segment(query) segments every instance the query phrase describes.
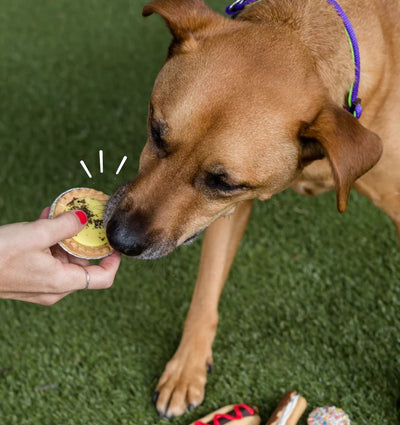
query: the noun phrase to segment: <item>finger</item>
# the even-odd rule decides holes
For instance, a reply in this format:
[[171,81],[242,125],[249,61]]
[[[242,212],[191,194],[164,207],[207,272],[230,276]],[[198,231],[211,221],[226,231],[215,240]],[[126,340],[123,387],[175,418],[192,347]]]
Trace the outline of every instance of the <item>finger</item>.
[[88,289],[106,289],[112,286],[113,282],[121,261],[121,255],[117,252],[115,252],[109,256],[105,258],[97,265],[93,265],[85,268],[89,274],[90,280]]
[[54,219],[47,219],[49,220],[40,219],[32,223],[28,223],[27,226],[32,226],[32,231],[31,235],[34,239],[37,245],[42,248],[46,248],[54,245],[61,240],[73,237],[83,229],[87,221],[86,215],[81,211],[71,211],[60,215]]
[[39,218],[42,219],[47,219],[49,216],[50,207],[46,207],[46,209],[45,207],[41,213]]
[[106,289],[112,286],[116,272],[117,272],[120,262],[120,253],[114,252],[113,254],[105,258],[97,265],[91,265],[83,267],[71,263],[65,264],[59,263],[56,274],[49,283],[48,292],[53,293],[62,293],[68,291],[72,292],[77,290],[86,289],[87,283],[87,278],[89,278],[89,284],[87,289]]
[[90,261],[82,258],[79,258],[69,254],[67,254],[67,259],[69,263],[78,265],[79,266],[83,267],[87,267],[91,265]]
[[90,262],[88,260],[76,257],[68,253],[62,248],[57,244],[52,247],[51,248],[51,252],[52,256],[63,263],[67,264],[68,263],[75,264],[79,266],[84,267],[90,266]]
[[56,259],[61,262],[65,264],[69,264],[69,260],[68,253],[57,244],[50,248],[51,255]]

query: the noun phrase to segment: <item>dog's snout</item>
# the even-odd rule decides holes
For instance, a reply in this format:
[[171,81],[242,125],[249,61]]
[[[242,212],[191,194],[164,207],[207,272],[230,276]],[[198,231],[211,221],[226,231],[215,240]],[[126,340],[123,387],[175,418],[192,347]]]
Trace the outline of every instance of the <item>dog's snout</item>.
[[106,232],[108,240],[112,247],[118,251],[128,256],[140,256],[146,249],[146,238],[140,231],[136,230],[128,224],[115,218],[111,218],[108,223]]

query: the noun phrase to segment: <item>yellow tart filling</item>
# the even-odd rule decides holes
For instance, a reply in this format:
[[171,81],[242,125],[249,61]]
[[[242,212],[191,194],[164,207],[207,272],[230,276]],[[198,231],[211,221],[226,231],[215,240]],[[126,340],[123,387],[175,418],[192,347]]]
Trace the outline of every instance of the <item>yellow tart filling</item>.
[[99,200],[88,197],[84,197],[82,198],[75,198],[67,204],[66,211],[75,210],[82,210],[86,215],[88,220],[83,230],[73,237],[71,238],[78,243],[85,246],[95,248],[100,247],[108,243],[105,230],[103,226],[103,216],[105,205]]

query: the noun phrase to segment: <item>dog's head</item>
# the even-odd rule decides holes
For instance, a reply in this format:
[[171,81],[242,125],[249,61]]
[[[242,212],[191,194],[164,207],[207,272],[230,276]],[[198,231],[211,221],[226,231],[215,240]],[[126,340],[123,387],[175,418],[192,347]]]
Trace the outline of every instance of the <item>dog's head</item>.
[[111,244],[118,250],[128,255],[146,259],[158,258],[169,253],[178,246],[192,239],[216,219],[233,211],[238,202],[256,198],[264,200],[289,187],[307,164],[324,156],[328,157],[335,180],[339,210],[344,212],[352,183],[378,160],[381,149],[379,138],[359,124],[348,112],[333,103],[314,68],[310,53],[290,34],[281,29],[243,21],[227,19],[209,9],[202,0],[155,0],[144,7],[144,16],[157,12],[165,19],[173,36],[166,63],[157,77],[149,105],[148,138],[140,159],[139,173],[133,181],[121,187],[111,198],[106,209],[107,236]]

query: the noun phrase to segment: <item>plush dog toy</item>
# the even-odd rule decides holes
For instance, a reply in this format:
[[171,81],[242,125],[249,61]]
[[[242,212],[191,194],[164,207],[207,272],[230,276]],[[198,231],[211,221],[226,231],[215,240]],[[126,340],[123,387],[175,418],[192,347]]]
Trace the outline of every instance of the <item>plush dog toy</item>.
[[270,418],[266,425],[296,425],[307,407],[307,403],[305,399],[294,391],[290,391],[285,394],[279,405]]
[[[236,404],[223,407],[199,420],[192,423],[189,425],[259,425],[261,420],[256,407],[243,404]],[[296,425],[298,421],[306,409],[307,403],[305,399],[294,391],[289,391],[283,398],[266,425]]]
[[259,425],[261,420],[258,414],[258,408],[244,404],[238,404],[236,405],[232,405],[226,406],[217,410],[201,419],[190,424],[191,425],[228,425],[226,424],[233,425]]
[[350,425],[350,420],[347,414],[341,409],[334,406],[329,407],[328,405],[324,407],[320,407],[312,411],[309,416],[307,423],[309,425]]

